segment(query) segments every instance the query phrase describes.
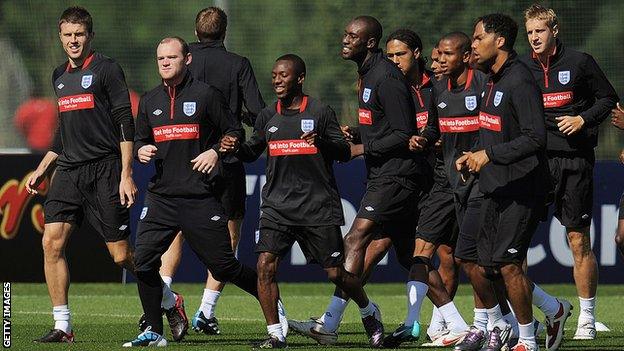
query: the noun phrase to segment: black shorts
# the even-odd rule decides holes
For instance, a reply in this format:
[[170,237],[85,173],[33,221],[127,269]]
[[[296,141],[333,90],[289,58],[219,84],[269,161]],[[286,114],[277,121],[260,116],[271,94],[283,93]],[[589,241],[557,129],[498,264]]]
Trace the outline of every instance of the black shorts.
[[437,245],[442,244],[453,246],[456,239],[458,230],[454,196],[453,192],[450,186],[446,187],[436,182],[431,190],[423,199],[420,204],[420,213],[416,233],[416,237]]
[[227,225],[227,218],[219,201],[213,196],[196,198],[162,196],[148,191],[145,200],[138,224],[135,247],[135,267],[137,271],[152,271],[159,268],[162,254],[166,251],[178,232],[182,231],[185,239],[191,248],[216,278],[221,281],[227,281],[240,270],[240,263],[236,260],[232,247]]
[[463,203],[459,201],[455,201],[457,220],[459,227],[459,232],[455,249],[454,255],[459,258],[466,261],[474,262],[478,262],[478,254],[477,247],[480,224],[480,216],[483,196],[479,189],[477,180],[472,185],[467,202]]
[[506,198],[485,196],[482,201],[480,217],[481,226],[477,240],[478,260],[479,266],[494,267],[507,263],[522,263],[526,257],[531,240],[539,222],[546,210],[542,196],[525,199]]
[[257,253],[268,252],[276,255],[282,257],[288,253],[295,241],[299,243],[308,263],[318,263],[324,268],[328,268],[340,266],[344,263],[344,246],[340,226],[335,225],[317,226],[299,226],[283,225],[264,218],[260,220],[259,236],[255,251]]
[[44,205],[45,223],[51,223],[60,222],[81,225],[84,218],[103,237],[106,242],[113,242],[127,239],[130,233],[129,220],[129,210],[120,204],[119,187],[121,172],[121,164],[119,158],[109,158],[85,164],[69,169],[57,169],[53,177]]
[[238,162],[234,163],[223,163],[221,168],[222,184],[220,184],[221,190],[219,197],[223,206],[226,216],[231,220],[243,219],[245,214],[246,206],[246,176],[244,166],[242,162]]
[[581,156],[577,154],[561,153],[556,153],[548,152],[548,158],[550,171],[553,183],[555,185],[554,194],[554,199],[555,209],[554,216],[559,219],[562,225],[568,228],[582,228],[589,227],[591,223],[593,206],[593,173],[595,161],[595,157],[593,153]]
[[413,182],[403,179],[387,178],[379,178],[369,181],[367,184],[366,192],[361,202],[359,211],[356,217],[368,219],[374,222],[378,225],[378,230],[385,235],[391,236],[398,235],[407,235],[412,236],[418,219],[418,204],[423,195],[423,191],[419,188],[418,184],[413,184]]
[[620,199],[619,208],[618,219],[620,220],[624,219],[624,193],[623,193]]

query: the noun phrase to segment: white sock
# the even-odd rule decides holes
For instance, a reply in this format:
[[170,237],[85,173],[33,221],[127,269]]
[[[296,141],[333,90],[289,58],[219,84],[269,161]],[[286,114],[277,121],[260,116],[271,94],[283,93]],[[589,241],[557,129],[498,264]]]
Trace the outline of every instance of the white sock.
[[543,290],[535,283],[533,290],[532,297],[532,303],[537,307],[548,317],[554,317],[558,313],[560,306],[559,301],[554,297],[550,295]]
[[585,298],[579,297],[580,311],[578,321],[578,325],[583,324],[588,322],[595,323],[595,314],[594,310],[595,310],[596,297],[589,298]]
[[419,321],[420,311],[428,290],[428,285],[425,283],[417,281],[408,281],[406,285],[407,285],[407,293],[408,299],[407,312],[408,310],[407,316],[403,325],[410,326],[414,325],[414,323]]
[[338,329],[349,300],[346,300],[336,296],[332,296],[330,303],[327,308],[327,309],[322,318],[324,324],[323,329],[330,332],[334,332]]
[[268,324],[267,329],[269,336],[273,336],[275,337],[281,341],[285,341],[285,338],[283,334],[282,327],[280,323],[276,324],[269,325]]
[[170,288],[166,283],[162,283],[162,289],[163,295],[161,303],[161,307],[165,309],[170,309],[175,306],[176,300],[175,295]]
[[203,312],[204,316],[207,318],[212,318],[215,316],[215,312],[218,300],[221,292],[205,288],[204,290],[199,310]]
[[474,308],[474,321],[473,323],[475,327],[484,332],[488,332],[487,331],[488,318],[487,309],[483,308]]
[[54,329],[59,329],[69,334],[72,330],[70,318],[71,318],[71,314],[67,304],[65,305],[53,306],[53,317],[55,322]]
[[367,306],[363,308],[359,308],[362,319],[363,318],[373,315],[375,311],[375,307],[372,302],[372,301],[369,300],[369,302]]
[[171,289],[172,280],[173,278],[169,276],[161,276],[162,281]]
[[452,301],[438,308],[444,319],[447,323],[447,328],[452,331],[459,332],[467,330],[468,326],[458,311],[453,301]]
[[434,305],[433,309],[429,327],[428,328],[428,332],[431,331],[432,333],[445,328],[445,322],[444,318],[437,307],[435,306]]
[[519,331],[518,322],[515,316],[512,312],[509,312],[509,313],[503,316],[503,320],[509,324],[510,326],[511,324],[512,329],[511,333],[512,337],[518,337],[519,335]]
[[519,324],[519,341],[523,342],[527,345],[537,348],[536,340],[534,334],[534,327],[532,322],[524,325],[523,324]]
[[487,308],[488,320],[487,330],[489,331],[494,330],[492,329],[498,325],[499,329],[503,330],[506,324],[506,323],[503,318],[502,311],[501,313],[500,305],[497,304],[497,305],[492,308],[488,309]]

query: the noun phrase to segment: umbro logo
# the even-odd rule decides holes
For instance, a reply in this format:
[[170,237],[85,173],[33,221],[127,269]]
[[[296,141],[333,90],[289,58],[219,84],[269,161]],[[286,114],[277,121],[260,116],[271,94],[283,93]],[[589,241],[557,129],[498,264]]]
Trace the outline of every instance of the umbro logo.
[[121,231],[125,230],[128,226],[124,224],[125,225],[121,225],[118,229]]
[[59,90],[63,88],[65,85],[63,83],[59,83],[61,84],[57,85],[57,87]]
[[340,256],[341,253],[339,252],[333,252],[331,255],[331,257],[336,258],[336,257]]
[[214,221],[218,221],[221,217],[216,215],[212,217],[211,220]]
[[589,217],[589,215],[587,214],[583,214],[581,218],[584,220],[588,219]]
[[370,212],[374,211],[374,208],[371,206],[366,206],[365,209],[366,210]]
[[442,103],[438,104],[438,108],[439,106],[442,110],[443,109],[448,105],[444,102],[440,102]]
[[273,133],[277,131],[279,129],[275,126],[271,126],[268,130],[269,132]]
[[515,248],[511,248],[507,250],[509,253],[514,254],[518,253],[518,249],[517,251]]
[[153,111],[153,114],[157,116],[160,116],[158,115],[162,114],[163,111],[159,109],[155,109],[157,110]]

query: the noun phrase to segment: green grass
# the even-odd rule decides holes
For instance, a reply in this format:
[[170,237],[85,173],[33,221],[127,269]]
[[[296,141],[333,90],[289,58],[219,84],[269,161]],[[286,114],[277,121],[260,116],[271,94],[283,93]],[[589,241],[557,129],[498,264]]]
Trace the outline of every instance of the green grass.
[[[119,349],[122,343],[134,338],[138,334],[137,321],[142,312],[135,284],[73,284],[70,291],[70,304],[76,340],[73,345],[45,345],[35,344],[31,341],[47,332],[52,325],[51,308],[45,284],[12,284],[12,350],[104,350]],[[168,349],[183,350],[249,350],[251,342],[266,337],[266,328],[259,306],[256,301],[235,287],[227,286],[221,297],[217,311],[222,331],[221,336],[204,336],[191,331],[181,344],[171,342]],[[569,299],[574,305],[573,315],[567,323],[565,342],[561,350],[624,350],[624,286],[600,286],[597,310],[598,320],[606,324],[613,331],[599,334],[596,341],[584,342],[571,340],[576,324],[578,302],[573,285],[550,285],[542,287],[548,292]],[[322,313],[333,290],[331,284],[281,284],[281,293],[290,318],[303,319]],[[404,319],[405,311],[404,284],[369,284],[366,291],[381,307],[387,332],[391,331]],[[346,348],[351,350],[368,349],[357,309],[352,304],[347,310],[339,335],[339,343],[331,349]],[[203,286],[199,284],[175,284],[174,288],[185,296],[187,312],[191,316],[199,305]],[[468,286],[461,286],[455,301],[465,319],[472,322],[472,295]],[[317,350],[323,348],[310,339],[292,334],[288,336],[289,348],[300,350]],[[427,324],[431,311],[431,304],[428,300],[423,307],[421,318]],[[413,349],[417,344],[404,345]],[[535,315],[542,319],[541,312]]]

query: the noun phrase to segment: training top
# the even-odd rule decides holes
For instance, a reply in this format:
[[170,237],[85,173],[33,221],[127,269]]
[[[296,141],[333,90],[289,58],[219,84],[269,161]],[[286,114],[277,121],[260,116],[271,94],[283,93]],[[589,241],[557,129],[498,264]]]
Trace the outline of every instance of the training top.
[[[238,149],[237,157],[246,162],[251,162],[257,159],[268,146],[266,166],[266,183],[262,190],[262,217],[281,224],[299,226],[343,225],[344,221],[342,206],[336,183],[332,166],[334,160],[347,162],[350,158],[350,148],[341,131],[334,112],[330,107],[311,97],[305,95],[299,110],[283,110],[279,101],[263,109],[257,119],[253,136]],[[316,131],[315,145],[311,146],[301,138],[304,132]]]
[[[230,110],[239,121],[244,122],[254,127],[255,118],[266,105],[261,95],[251,64],[247,58],[227,51],[222,40],[195,42],[189,45],[192,58],[189,68],[195,78],[216,88],[222,93],[229,105]],[[248,113],[243,117],[242,109],[243,103]]]
[[111,157],[119,158],[120,152],[119,142],[133,141],[134,135],[134,121],[132,115],[129,95],[124,74],[120,66],[116,61],[97,52],[91,52],[84,61],[82,66],[73,69],[68,61],[53,70],[52,81],[57,98],[59,117],[59,123],[51,150],[59,155],[56,163],[60,169],[74,167],[88,162]]
[[[426,174],[430,172],[423,153],[415,154],[409,151],[408,145],[411,135],[418,135],[415,106],[410,92],[411,88],[403,75],[396,65],[385,57],[381,51],[377,51],[368,58],[359,70],[358,98],[359,102],[358,119],[359,125],[358,132],[364,148],[364,157],[369,180],[384,177],[395,177],[410,178],[417,174]],[[439,136],[435,129],[425,128],[425,133],[421,134],[432,144],[436,142]]]
[[475,176],[470,176],[464,183],[456,169],[455,162],[465,152],[474,151],[479,139],[479,109],[482,98],[481,94],[484,90],[489,77],[483,72],[468,68],[466,82],[462,86],[453,87],[449,78],[445,75],[434,87],[435,110],[437,117],[442,140],[443,156],[445,166],[444,170],[448,178],[450,185],[462,199],[469,195]]
[[193,78],[188,70],[179,85],[172,87],[161,84],[141,97],[137,119],[137,130],[135,138],[134,157],[142,146],[152,144],[158,149],[154,158],[156,171],[148,186],[148,191],[162,196],[202,197],[214,194],[212,187],[212,175],[193,170],[192,160],[205,151],[212,149],[218,152],[221,137],[226,134],[242,138],[242,126],[231,114],[223,95],[216,89]]
[[518,60],[515,52],[511,52],[509,57],[496,74],[491,73],[485,89],[479,115],[479,148],[484,150],[491,161],[482,168],[479,177],[480,190],[485,194],[513,197],[522,196],[533,196],[543,194],[548,188],[547,165],[545,157],[546,135],[543,114],[543,107],[540,90],[526,65]]
[[435,80],[433,72],[429,70],[424,70],[421,80],[420,86],[410,85],[411,91],[416,113],[417,129],[422,130],[427,126],[429,111],[432,107],[431,102],[432,104],[431,97]]
[[[547,151],[592,151],[597,144],[599,124],[607,118],[619,99],[616,92],[594,59],[591,55],[566,48],[558,39],[556,49],[546,62],[542,62],[534,52],[524,56],[523,60],[529,67],[533,76],[541,89],[546,121],[546,128],[548,133],[547,144]],[[564,116],[579,116],[584,119],[585,123],[581,130],[571,136],[567,136],[558,130],[556,117]]]

